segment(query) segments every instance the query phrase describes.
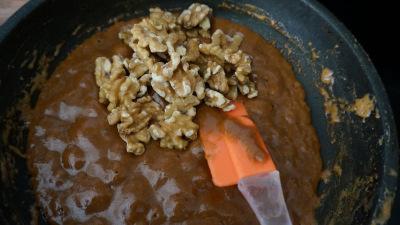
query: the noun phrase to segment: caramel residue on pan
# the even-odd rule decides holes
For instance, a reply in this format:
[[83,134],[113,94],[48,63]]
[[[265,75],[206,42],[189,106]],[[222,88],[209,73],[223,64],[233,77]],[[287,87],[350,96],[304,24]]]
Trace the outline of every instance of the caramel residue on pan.
[[373,99],[372,98],[371,99],[369,94],[365,94],[362,98],[357,98],[353,104],[351,110],[358,116],[364,118],[364,119],[369,117],[374,109],[375,108],[375,104]]
[[342,175],[342,169],[340,165],[336,164],[330,169],[325,169],[321,174],[321,179],[324,183],[328,183],[333,174],[339,177]]
[[380,114],[379,109],[377,108],[375,108],[375,118],[378,119],[381,117]]
[[[338,102],[336,99],[329,94],[325,87],[321,86],[320,85],[319,90],[321,95],[323,96],[324,100],[324,108],[325,114],[327,117],[330,123],[337,123],[341,122],[340,115],[339,107]],[[330,68],[324,67],[321,72],[320,79],[323,84],[327,85],[331,88],[334,82],[333,72]],[[311,43],[308,44],[311,46]]]
[[331,69],[325,67],[325,69],[324,67],[321,73],[321,81],[325,84],[329,85],[333,85],[334,81],[333,72]]
[[321,179],[324,183],[328,183],[329,180],[332,174],[330,170],[328,169],[324,170],[321,174]]
[[337,176],[341,176],[342,172],[342,169],[340,165],[336,164],[333,166],[333,171]]
[[278,22],[274,19],[266,12],[257,6],[247,3],[243,4],[239,4],[223,1],[218,7],[225,9],[228,9],[237,11],[248,15],[249,16],[253,17],[258,20],[266,23],[272,27],[275,30],[281,34],[286,37],[292,42],[296,44],[296,46],[303,50],[305,48],[298,42],[297,38],[291,36],[284,28],[282,24]]
[[380,211],[377,217],[376,217],[372,220],[371,224],[374,225],[384,224],[389,219],[391,215],[391,211],[393,203],[395,196],[394,192],[390,191],[387,188],[385,191],[385,198],[383,203],[381,203]]
[[339,110],[336,103],[334,101],[330,100],[329,100],[324,103],[324,105],[326,114],[330,116],[330,122],[335,123],[341,122],[339,114]]
[[[354,102],[350,103],[346,100],[341,98],[337,98],[333,95],[332,91],[332,87],[334,83],[333,70],[326,67],[323,67],[321,72],[320,79],[323,85],[318,85],[320,94],[324,97],[324,107],[325,113],[328,118],[330,123],[336,123],[341,122],[340,115],[345,112],[353,112],[358,116],[364,119],[370,117],[371,113],[375,110],[375,118],[379,119],[380,115],[378,109],[375,109],[375,103],[374,97],[370,97],[370,94],[366,94],[360,98],[356,98]],[[328,86],[328,89],[325,87]],[[331,90],[329,93],[328,90]]]
[[318,51],[314,46],[313,48],[312,42],[308,42],[308,45],[310,49],[311,59],[314,62],[320,58]]
[[398,175],[397,171],[394,169],[390,169],[389,171],[389,175],[395,177],[399,176]]
[[324,98],[324,108],[326,116],[329,118],[329,122],[333,123],[337,123],[341,121],[340,118],[340,114],[338,106],[336,102],[329,94],[324,88],[320,88],[320,93]]

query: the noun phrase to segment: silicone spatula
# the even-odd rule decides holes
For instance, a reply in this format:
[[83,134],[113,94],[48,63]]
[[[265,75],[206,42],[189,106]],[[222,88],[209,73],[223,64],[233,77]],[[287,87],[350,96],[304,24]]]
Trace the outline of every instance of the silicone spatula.
[[[213,182],[216,186],[223,187],[237,184],[239,189],[249,204],[256,215],[261,225],[292,225],[283,194],[279,174],[263,140],[256,126],[249,116],[243,104],[239,102],[233,102],[236,106],[234,110],[227,112],[221,112],[222,118],[226,117],[238,124],[246,130],[252,130],[253,143],[257,143],[257,145],[263,152],[262,158],[258,157],[254,154],[249,154],[249,142],[244,141],[244,138],[249,138],[249,134],[240,135],[240,130],[233,133],[229,131],[229,127],[223,126],[214,126],[218,129],[211,129],[205,124],[205,121],[200,121],[200,136],[211,173]],[[216,123],[221,121],[212,121]]]

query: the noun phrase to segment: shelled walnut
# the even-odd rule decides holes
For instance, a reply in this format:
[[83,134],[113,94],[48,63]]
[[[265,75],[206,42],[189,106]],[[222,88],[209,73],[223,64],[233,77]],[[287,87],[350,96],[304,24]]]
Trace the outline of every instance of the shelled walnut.
[[203,102],[208,106],[220,108],[226,112],[235,108],[231,101],[236,99],[239,93],[250,98],[258,96],[257,87],[252,75],[251,64],[251,57],[242,51],[240,47],[244,37],[239,33],[229,36],[219,29],[210,34],[212,9],[203,4],[195,3],[178,15],[157,8],[152,8],[148,17],[143,18],[140,22],[124,28],[119,32],[119,38],[135,52],[129,59],[116,55],[110,59],[103,57],[97,58],[95,62],[95,74],[96,82],[99,87],[99,101],[106,105],[110,113],[107,118],[110,125],[116,125],[121,138],[126,142],[128,152],[140,155],[145,151],[145,146],[151,139],[159,141],[161,147],[173,149],[184,149],[190,141],[197,138],[198,126],[193,120],[196,115],[196,107]]

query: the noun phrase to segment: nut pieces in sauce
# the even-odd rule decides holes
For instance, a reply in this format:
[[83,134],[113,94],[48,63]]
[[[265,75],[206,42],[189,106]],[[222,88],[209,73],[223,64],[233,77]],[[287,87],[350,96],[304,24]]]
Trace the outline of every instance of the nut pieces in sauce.
[[107,106],[109,112],[108,119],[109,125],[116,125],[120,136],[126,143],[127,151],[139,155],[144,153],[146,144],[152,139],[161,141],[159,146],[172,149],[184,149],[190,141],[197,138],[198,126],[193,120],[196,114],[196,106],[203,101],[206,105],[228,111],[233,110],[234,106],[231,101],[236,99],[239,93],[250,98],[256,97],[258,93],[253,79],[251,67],[251,57],[239,49],[244,36],[239,33],[229,36],[218,29],[211,35],[210,30],[210,17],[213,10],[206,5],[195,3],[178,16],[158,8],[150,8],[150,15],[132,26],[124,28],[119,34],[119,38],[123,40],[134,52],[131,58],[124,58],[118,55],[113,56],[111,60],[105,57],[98,57],[95,62],[95,74],[96,82],[99,87],[99,101]]

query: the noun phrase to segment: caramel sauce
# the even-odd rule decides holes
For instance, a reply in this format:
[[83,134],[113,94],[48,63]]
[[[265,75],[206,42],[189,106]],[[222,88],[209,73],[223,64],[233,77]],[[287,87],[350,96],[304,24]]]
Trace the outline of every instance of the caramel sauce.
[[[80,45],[58,66],[44,87],[34,110],[30,113],[30,125],[28,161],[38,202],[47,218],[51,224],[207,224],[258,224],[257,219],[236,187],[219,188],[213,185],[201,145],[198,140],[191,143],[186,151],[177,151],[161,149],[155,141],[147,145],[145,154],[139,157],[126,153],[125,145],[119,137],[115,127],[108,125],[106,117],[108,113],[105,107],[98,102],[98,90],[93,75],[95,58],[101,56],[110,57],[114,54],[129,55],[133,52],[118,39],[117,35],[121,27],[136,20],[118,23],[103,31],[95,34]],[[309,109],[304,100],[304,90],[295,78],[291,67],[278,51],[261,37],[247,28],[224,19],[215,19],[212,27],[223,29],[227,34],[239,31],[244,34],[243,50],[252,56],[254,72],[258,75],[257,80],[259,96],[252,100],[246,100],[245,104],[250,116],[255,122],[281,174],[285,196],[294,224],[315,224],[314,211],[318,204],[316,188],[321,172],[321,163],[318,140],[310,118]],[[227,122],[226,126],[230,127],[235,136],[239,132],[235,123]],[[198,117],[202,116],[204,108],[199,109]],[[219,121],[209,119],[209,124],[215,124]],[[257,143],[248,143],[255,147]],[[210,125],[210,129],[218,128]],[[245,132],[244,136],[252,136]]]

